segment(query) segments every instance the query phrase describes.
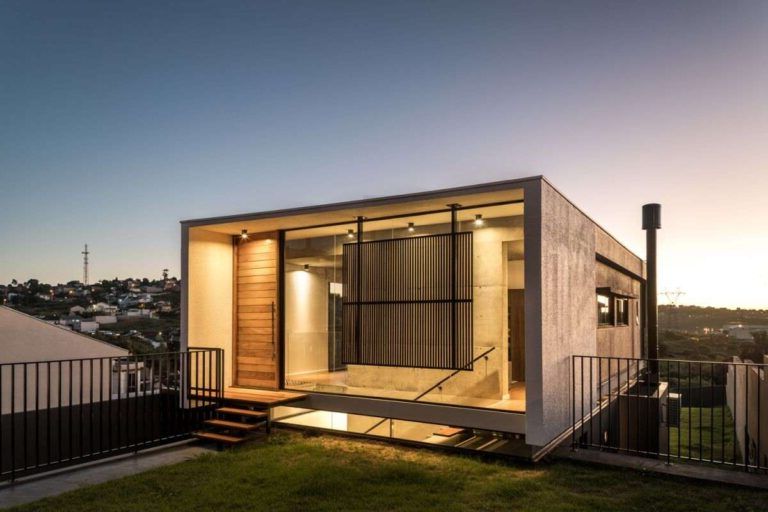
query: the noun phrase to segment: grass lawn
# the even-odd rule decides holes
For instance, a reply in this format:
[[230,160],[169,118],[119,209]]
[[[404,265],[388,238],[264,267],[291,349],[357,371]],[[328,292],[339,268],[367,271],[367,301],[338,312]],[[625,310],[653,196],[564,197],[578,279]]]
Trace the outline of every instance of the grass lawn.
[[252,444],[230,451],[205,455],[200,458],[77,491],[31,504],[16,510],[92,510],[96,511],[133,510],[167,511],[190,510],[271,510],[278,511],[311,510],[433,510],[437,511],[484,510],[599,511],[635,510],[645,512],[659,510],[667,512],[697,510],[736,511],[765,510],[768,505],[768,493],[753,490],[658,477],[631,471],[561,462],[533,466],[504,461],[494,461],[368,441],[351,440],[330,436],[311,436],[290,432],[278,432],[265,442]]
[[733,422],[730,412],[727,407],[715,407],[711,408],[703,407],[682,407],[680,413],[680,429],[670,428],[670,454],[700,459],[731,462],[741,462],[741,457],[735,437]]

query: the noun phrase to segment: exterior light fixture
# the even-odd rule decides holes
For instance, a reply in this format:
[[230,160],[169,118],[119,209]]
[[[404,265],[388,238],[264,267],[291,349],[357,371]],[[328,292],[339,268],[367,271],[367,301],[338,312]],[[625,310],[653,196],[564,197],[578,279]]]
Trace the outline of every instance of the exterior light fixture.
[[409,232],[413,233],[415,230],[415,225],[413,222],[409,222],[408,225],[408,232]]
[[303,270],[308,272],[310,267],[309,264],[304,264],[303,269]]
[[348,229],[347,233],[347,237],[351,239],[354,238],[354,230],[352,229]]
[[241,240],[247,240],[248,238],[248,233],[247,229],[243,229],[241,230],[241,234],[240,236]]
[[485,222],[482,217],[482,214],[476,214],[475,217],[474,223],[476,227],[482,227],[485,223]]

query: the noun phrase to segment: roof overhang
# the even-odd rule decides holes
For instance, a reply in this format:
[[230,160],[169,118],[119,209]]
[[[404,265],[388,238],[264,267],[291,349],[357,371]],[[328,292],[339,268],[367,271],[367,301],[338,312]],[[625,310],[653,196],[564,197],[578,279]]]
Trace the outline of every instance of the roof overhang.
[[314,225],[353,223],[359,216],[371,219],[388,216],[422,214],[446,209],[447,205],[457,203],[465,207],[522,202],[524,185],[543,179],[542,175],[525,178],[461,187],[327,204],[208,218],[186,220],[182,221],[182,225],[189,228],[199,227],[211,231],[234,235],[239,234],[243,228],[254,233],[267,231],[296,229]]

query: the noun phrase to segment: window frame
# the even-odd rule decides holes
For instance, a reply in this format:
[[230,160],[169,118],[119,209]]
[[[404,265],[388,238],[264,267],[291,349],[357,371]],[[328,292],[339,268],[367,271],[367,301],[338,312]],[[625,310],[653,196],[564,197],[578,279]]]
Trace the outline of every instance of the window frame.
[[[628,297],[615,297],[614,300],[615,305],[614,309],[615,321],[615,325],[623,327],[630,325],[630,302]],[[620,303],[624,305],[623,308],[619,307]]]
[[[597,291],[596,297],[597,317],[597,324],[598,328],[615,327],[615,308],[614,301],[610,295],[601,291]],[[602,320],[604,313],[600,310],[607,306],[608,310],[607,314],[610,321],[604,323]],[[601,301],[601,297],[606,298],[606,303],[604,305]]]

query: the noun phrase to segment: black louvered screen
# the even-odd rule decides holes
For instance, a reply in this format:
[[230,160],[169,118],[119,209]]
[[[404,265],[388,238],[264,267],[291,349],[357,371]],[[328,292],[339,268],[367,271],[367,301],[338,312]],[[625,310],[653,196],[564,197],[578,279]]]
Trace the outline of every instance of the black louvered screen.
[[[349,364],[471,370],[472,350],[472,232],[445,234],[347,244],[343,246],[343,363]],[[450,266],[454,259],[454,273]]]

